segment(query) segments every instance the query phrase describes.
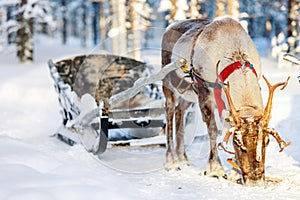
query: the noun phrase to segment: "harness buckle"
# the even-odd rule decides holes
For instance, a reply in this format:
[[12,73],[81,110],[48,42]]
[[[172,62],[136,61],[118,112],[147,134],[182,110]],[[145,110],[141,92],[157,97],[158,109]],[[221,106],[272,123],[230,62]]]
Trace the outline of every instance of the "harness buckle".
[[182,87],[183,81],[187,78],[191,78],[190,75],[185,75],[187,76],[182,77],[177,87],[176,86],[177,91],[181,94],[185,93],[186,91],[190,89],[193,83],[193,82],[188,83],[188,84],[184,89],[180,89],[181,85]]
[[187,60],[183,58],[179,60],[176,61],[180,63],[180,67],[183,72],[185,73],[189,73],[191,69],[187,64]]

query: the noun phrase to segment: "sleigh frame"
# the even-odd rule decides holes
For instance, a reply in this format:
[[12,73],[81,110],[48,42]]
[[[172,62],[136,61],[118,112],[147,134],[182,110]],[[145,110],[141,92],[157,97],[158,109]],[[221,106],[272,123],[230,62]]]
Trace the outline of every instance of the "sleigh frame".
[[[55,62],[49,60],[48,64],[51,76],[54,82],[54,86],[57,93],[62,118],[62,122],[54,136],[70,145],[77,143],[83,144],[86,150],[96,155],[101,154],[105,152],[109,141],[110,130],[128,129],[129,130],[138,129],[142,133],[141,137],[151,137],[156,135],[164,129],[165,125],[165,110],[161,103],[162,97],[161,91],[151,85],[144,86],[150,95],[146,95],[142,93],[138,93],[142,106],[131,105],[134,99],[130,98],[126,104],[116,107],[109,105],[109,98],[133,86],[137,79],[150,73],[149,68],[146,64],[129,58],[114,55],[104,54],[94,54],[92,55],[81,55],[65,59]],[[148,105],[144,103],[148,101]]]

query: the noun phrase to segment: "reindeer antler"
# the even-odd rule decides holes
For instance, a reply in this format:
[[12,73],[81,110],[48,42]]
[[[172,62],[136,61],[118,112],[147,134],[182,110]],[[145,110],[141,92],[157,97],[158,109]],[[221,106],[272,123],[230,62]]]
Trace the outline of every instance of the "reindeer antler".
[[282,86],[281,90],[283,90],[286,86],[287,85],[290,78],[290,75],[285,82],[281,82],[276,84],[272,86],[264,75],[263,76],[263,77],[269,89],[269,96],[266,107],[265,108],[263,116],[261,120],[261,124],[267,126],[271,117],[271,112],[273,96],[274,92],[277,87]]
[[265,130],[268,134],[272,135],[276,140],[278,144],[280,149],[279,152],[281,152],[285,149],[284,148],[291,145],[291,142],[285,142],[280,136],[274,129],[269,129],[269,128]]
[[236,110],[231,98],[230,93],[230,85],[228,82],[227,87],[223,85],[222,86],[223,89],[227,97],[228,101],[231,111],[232,116],[235,122],[236,126],[240,126],[241,120]]
[[223,139],[223,141],[218,144],[218,147],[220,147],[226,152],[230,154],[235,154],[235,152],[229,150],[227,145],[230,137],[234,132],[235,130],[235,128],[231,128],[231,130],[229,130],[226,134]]

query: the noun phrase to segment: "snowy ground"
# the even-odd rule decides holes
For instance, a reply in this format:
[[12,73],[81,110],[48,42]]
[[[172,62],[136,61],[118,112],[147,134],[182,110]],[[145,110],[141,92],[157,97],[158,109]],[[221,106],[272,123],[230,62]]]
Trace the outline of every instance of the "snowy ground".
[[[164,149],[155,149],[144,151],[129,151],[125,149],[110,149],[103,156],[101,161],[85,151],[81,144],[70,147],[50,136],[58,127],[60,120],[57,98],[46,62],[51,58],[58,59],[72,54],[92,52],[70,46],[66,47],[57,46],[55,41],[48,40],[40,42],[36,49],[37,55],[35,64],[19,65],[10,49],[0,54],[0,160],[0,199],[11,200],[27,200],[42,199],[46,200],[67,199],[75,200],[80,199],[165,199],[251,199],[299,199],[300,193],[300,151],[299,146],[300,138],[299,134],[300,126],[300,86],[296,77],[300,74],[300,70],[295,68],[281,69],[276,68],[276,63],[270,59],[263,58],[263,72],[269,79],[271,83],[285,80],[287,76],[291,76],[290,83],[284,91],[276,91],[273,107],[273,116],[270,125],[280,132],[285,140],[294,142],[283,152],[279,154],[277,145],[273,139],[268,147],[266,165],[266,175],[284,180],[278,184],[271,184],[265,187],[245,187],[225,180],[221,180],[199,175],[204,171],[207,158],[208,145],[206,141],[193,145],[187,150],[193,165],[178,172],[167,172],[162,169],[164,158]],[[221,152],[221,157],[227,171],[230,171],[225,159],[229,156]],[[262,81],[262,92],[265,100],[268,93],[265,85]],[[148,59],[156,58],[156,63],[159,63],[159,57],[155,56]]]

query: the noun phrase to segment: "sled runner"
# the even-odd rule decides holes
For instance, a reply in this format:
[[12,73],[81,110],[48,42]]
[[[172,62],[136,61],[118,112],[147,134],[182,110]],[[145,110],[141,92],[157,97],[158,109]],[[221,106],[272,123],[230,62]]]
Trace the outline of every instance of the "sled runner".
[[[296,65],[300,65],[300,59],[294,55],[290,54],[285,54],[283,57],[283,59]],[[298,76],[297,77],[300,84],[300,75]]]
[[51,59],[48,63],[50,71],[58,97],[62,118],[62,124],[54,135],[59,139],[71,145],[75,143],[82,143],[88,151],[97,154],[102,154],[106,149],[108,140],[114,137],[110,135],[113,131],[126,132],[133,138],[143,138],[156,136],[162,131],[165,125],[165,120],[162,93],[159,87],[153,84],[148,85],[144,85],[138,94],[132,97],[124,98],[128,100],[112,105],[109,100],[112,97],[127,89],[132,87],[138,78],[148,76],[151,72],[151,68],[144,63],[128,58],[114,55],[100,54],[94,54],[92,55],[82,55],[54,62]]

